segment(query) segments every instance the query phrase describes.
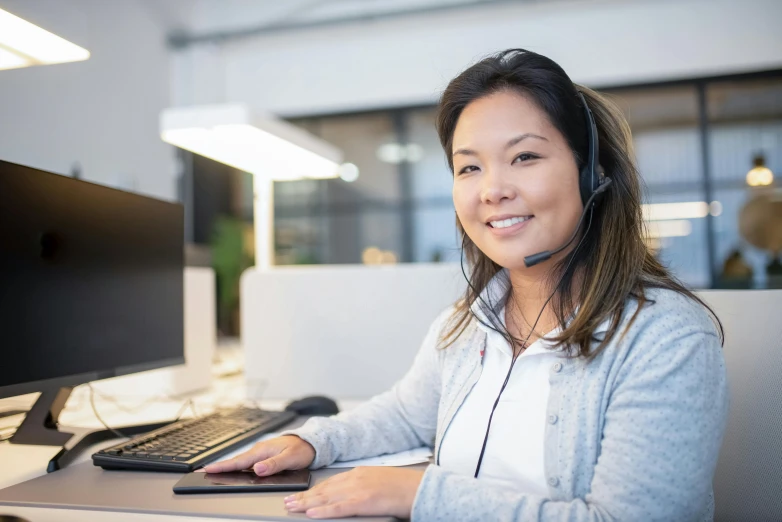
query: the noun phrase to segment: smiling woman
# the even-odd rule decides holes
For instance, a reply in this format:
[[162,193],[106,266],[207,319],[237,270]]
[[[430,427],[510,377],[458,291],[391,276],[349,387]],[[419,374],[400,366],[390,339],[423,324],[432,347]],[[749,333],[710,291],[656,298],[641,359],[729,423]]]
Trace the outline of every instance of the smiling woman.
[[434,321],[409,372],[390,390],[355,409],[332,417],[315,419],[232,460],[207,467],[209,473],[253,467],[259,475],[406,450],[423,445],[434,447],[435,463],[423,471],[413,469],[357,468],[286,499],[287,509],[316,518],[388,514],[425,521],[712,520],[714,504],[711,483],[725,425],[727,393],[719,322],[706,306],[656,261],[643,242],[640,177],[634,164],[629,131],[621,114],[604,96],[572,83],[565,72],[549,58],[516,48],[491,56],[467,69],[449,84],[440,101],[437,129],[453,175],[453,199],[469,273],[464,297]]
[[[454,176],[453,197],[459,221],[464,231],[479,250],[498,264],[511,270],[523,268],[523,258],[536,252],[554,248],[565,241],[575,228],[581,212],[578,187],[578,164],[563,135],[556,130],[545,115],[530,98],[509,89],[475,100],[463,110],[453,133],[454,151],[452,156]],[[534,271],[545,272],[547,267],[540,265]],[[527,132],[516,136],[520,129]]]

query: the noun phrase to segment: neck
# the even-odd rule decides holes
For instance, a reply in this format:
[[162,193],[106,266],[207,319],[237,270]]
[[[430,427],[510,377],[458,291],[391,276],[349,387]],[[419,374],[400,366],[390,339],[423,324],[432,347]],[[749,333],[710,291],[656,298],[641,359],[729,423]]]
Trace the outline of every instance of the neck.
[[[553,308],[558,296],[550,297],[562,279],[558,276],[551,279],[550,272],[553,267],[568,256],[578,243],[574,242],[567,248],[546,261],[531,267],[525,267],[509,270],[511,293],[506,313],[506,323],[514,335],[523,334],[525,339],[534,324],[534,331],[530,337],[530,343],[539,337],[535,334],[544,335],[557,326],[558,321]],[[574,278],[573,287],[581,284],[581,274],[578,270]],[[535,325],[539,313],[540,317]]]
[[[549,281],[538,270],[533,273],[529,270],[509,271],[511,287],[511,293],[506,310],[506,323],[514,335],[523,339],[526,337],[553,290]],[[530,338],[530,343],[539,336],[535,334],[543,335],[552,329],[556,323],[556,317],[553,311],[552,302],[556,297],[548,303],[540,316],[534,332]]]
[[[511,293],[506,311],[506,325],[511,329],[511,333],[518,338],[525,339],[530,332],[532,325],[535,325],[534,331],[530,337],[530,343],[554,329],[558,324],[558,319],[553,309],[558,296],[554,296],[549,300],[555,288],[561,281],[560,277],[550,278],[547,273],[550,269],[550,263],[556,261],[552,260],[547,263],[530,268],[508,271],[511,285]],[[581,279],[580,274],[576,273],[573,286],[578,287]],[[539,313],[541,318],[535,324]]]

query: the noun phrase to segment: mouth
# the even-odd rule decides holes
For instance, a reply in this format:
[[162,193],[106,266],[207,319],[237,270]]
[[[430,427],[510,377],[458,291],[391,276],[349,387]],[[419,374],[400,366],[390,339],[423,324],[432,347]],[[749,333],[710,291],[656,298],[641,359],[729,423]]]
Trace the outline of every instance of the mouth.
[[521,223],[524,223],[535,217],[532,215],[528,215],[526,216],[503,216],[493,217],[487,220],[486,224],[489,228],[498,229],[498,230],[510,228]]

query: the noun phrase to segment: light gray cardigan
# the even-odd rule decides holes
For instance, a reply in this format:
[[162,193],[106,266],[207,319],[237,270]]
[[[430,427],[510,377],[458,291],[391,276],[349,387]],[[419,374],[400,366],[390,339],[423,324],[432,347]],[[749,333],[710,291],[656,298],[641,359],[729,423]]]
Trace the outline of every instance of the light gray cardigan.
[[[427,469],[415,497],[412,521],[644,521],[704,521],[713,519],[712,481],[727,415],[727,389],[723,355],[715,325],[703,307],[678,293],[666,290],[650,290],[646,295],[656,302],[645,304],[624,337],[617,336],[593,362],[563,358],[551,366],[544,460],[549,492],[545,497],[506,488],[431,465]],[[317,454],[311,468],[318,468],[339,460],[349,460],[396,452],[426,445],[434,448],[436,456],[447,427],[482,372],[480,350],[487,335],[472,323],[455,344],[443,350],[433,348],[442,332],[435,326],[443,323],[443,315],[433,325],[409,372],[390,390],[352,410],[329,418],[313,418],[293,433],[312,444]],[[631,300],[620,328],[620,333],[638,306]]]

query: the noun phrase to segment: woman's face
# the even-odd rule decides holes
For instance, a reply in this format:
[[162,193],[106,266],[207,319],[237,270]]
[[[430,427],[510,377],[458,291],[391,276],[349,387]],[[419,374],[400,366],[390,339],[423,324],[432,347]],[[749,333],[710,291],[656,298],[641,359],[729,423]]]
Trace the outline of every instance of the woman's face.
[[525,269],[524,257],[546,250],[553,250],[566,242],[574,231],[583,208],[579,194],[578,169],[574,156],[563,136],[549,121],[545,113],[523,95],[509,91],[503,91],[475,100],[465,107],[456,125],[453,141],[453,158],[454,172],[453,199],[457,215],[466,233],[481,251],[496,263],[511,270]]

